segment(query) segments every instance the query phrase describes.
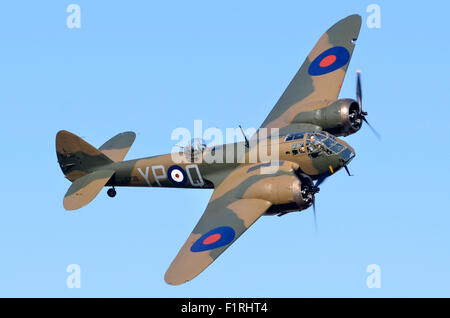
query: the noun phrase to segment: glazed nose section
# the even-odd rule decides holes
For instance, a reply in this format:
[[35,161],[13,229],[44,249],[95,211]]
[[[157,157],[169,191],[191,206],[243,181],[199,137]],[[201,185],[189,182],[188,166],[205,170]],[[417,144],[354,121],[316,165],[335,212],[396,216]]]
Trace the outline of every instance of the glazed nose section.
[[355,153],[353,149],[349,147],[345,146],[344,146],[342,151],[338,153],[339,157],[343,160],[344,165],[348,164],[355,156]]
[[330,154],[333,154],[335,159],[337,157],[342,165],[343,166],[347,164],[355,155],[354,149],[347,144],[347,143],[342,140],[335,138],[337,139],[328,139],[324,141],[324,145],[330,150]]

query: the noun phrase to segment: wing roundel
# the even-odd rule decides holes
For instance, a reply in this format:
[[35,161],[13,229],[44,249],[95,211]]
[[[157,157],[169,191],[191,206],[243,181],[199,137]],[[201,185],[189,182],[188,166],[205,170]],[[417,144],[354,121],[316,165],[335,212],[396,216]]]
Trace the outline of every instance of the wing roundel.
[[259,164],[245,165],[232,171],[220,184],[216,184],[216,188],[205,211],[194,229],[171,264],[165,275],[165,281],[170,284],[175,285],[181,284],[194,278],[204,270],[247,230],[250,226],[272,206],[271,198],[254,196],[251,187],[259,182],[269,181],[275,176],[284,177],[293,175],[297,165],[291,162],[283,161],[272,166],[277,169],[263,170],[268,166]]
[[213,203],[209,204],[206,210],[193,232],[192,232],[165,274],[165,280],[168,284],[177,285],[184,283],[194,278],[206,268],[251,226],[272,204],[268,201],[256,199],[241,199],[233,202],[225,207],[220,208],[217,204]]
[[308,110],[312,102],[337,99],[355,46],[355,42],[359,35],[361,24],[361,16],[357,15],[352,15],[342,19],[325,32],[308,55],[301,67],[294,77],[261,126],[265,128],[282,128],[290,123],[297,113],[302,110]]

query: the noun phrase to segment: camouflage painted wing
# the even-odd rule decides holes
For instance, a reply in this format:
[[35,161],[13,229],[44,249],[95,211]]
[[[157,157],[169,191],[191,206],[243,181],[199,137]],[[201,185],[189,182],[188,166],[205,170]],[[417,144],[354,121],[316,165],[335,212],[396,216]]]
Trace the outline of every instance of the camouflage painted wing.
[[338,22],[325,32],[316,44],[268,116],[263,123],[261,127],[272,128],[279,128],[284,126],[290,122],[292,115],[297,113],[299,104],[304,105],[314,101],[331,100],[337,99],[354,49],[354,43],[358,37],[361,25],[361,17],[358,15],[352,15]]
[[216,188],[203,215],[165,274],[165,281],[169,284],[176,285],[184,283],[194,278],[206,268],[249,228],[253,223],[271,207],[272,202],[260,197],[257,189],[255,192],[255,186],[270,186],[274,177],[293,178],[293,169],[298,166],[291,162],[281,160],[274,171],[264,170],[268,164],[257,164],[244,166],[233,170]]

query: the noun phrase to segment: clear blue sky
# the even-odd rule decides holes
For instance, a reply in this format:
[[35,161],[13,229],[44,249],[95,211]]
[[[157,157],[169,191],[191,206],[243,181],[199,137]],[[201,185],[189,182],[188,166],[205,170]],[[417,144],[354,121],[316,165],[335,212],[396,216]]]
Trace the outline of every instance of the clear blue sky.
[[[450,296],[450,248],[448,193],[449,171],[448,125],[450,114],[448,16],[450,7],[446,3],[375,1],[128,1],[56,1],[3,1],[0,7],[0,87],[2,147],[0,194],[2,205],[0,216],[0,296],[61,296],[254,297],[350,296],[371,297],[412,296]],[[203,212],[212,191],[142,188],[119,188],[116,199],[107,198],[105,189],[91,204],[73,213],[63,210],[62,199],[70,184],[63,176],[57,164],[54,146],[56,132],[62,128],[71,131],[97,146],[119,132],[135,130],[138,138],[128,155],[129,159],[169,152],[174,145],[169,136],[175,127],[192,128],[194,119],[202,119],[204,127],[258,127],[264,119],[322,33],[341,18],[354,13],[362,14],[363,26],[340,97],[355,97],[355,70],[363,70],[364,104],[371,122],[384,137],[379,143],[366,126],[356,135],[345,138],[358,152],[349,169],[356,176],[349,178],[342,170],[322,185],[317,201],[319,232],[314,233],[312,210],[280,217],[263,217],[198,278],[177,288],[166,284],[163,279],[165,271]],[[67,29],[66,8],[71,2],[81,6],[81,29]],[[81,289],[66,288],[66,267],[70,264],[81,265]],[[381,29],[368,29],[366,8],[373,2],[381,7]],[[378,264],[381,268],[381,289],[369,289],[366,285],[368,264]]]

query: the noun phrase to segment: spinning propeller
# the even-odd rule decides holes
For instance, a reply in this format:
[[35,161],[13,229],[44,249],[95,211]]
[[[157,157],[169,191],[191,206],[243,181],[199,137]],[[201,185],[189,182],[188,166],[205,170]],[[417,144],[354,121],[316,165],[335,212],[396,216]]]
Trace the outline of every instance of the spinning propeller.
[[357,72],[357,78],[356,93],[357,103],[359,104],[361,111],[360,115],[359,113],[359,118],[367,124],[374,134],[378,139],[382,139],[379,133],[372,127],[366,118],[368,114],[367,112],[363,111],[362,106],[362,97],[361,78],[361,72],[359,69]]
[[[361,72],[360,70],[357,71],[356,94],[357,103],[359,104],[361,111],[358,115],[357,119],[359,119],[363,121],[367,124],[374,134],[379,140],[382,139],[380,135],[368,121],[365,117],[369,114],[363,110],[362,105],[362,99],[361,76]],[[310,191],[314,194],[320,191],[319,185],[325,181],[328,176],[325,176],[318,179]],[[313,196],[313,212],[315,229],[317,232],[317,218],[316,213],[315,196]],[[344,168],[346,169],[348,175],[351,176],[347,166],[345,164]]]
[[[313,187],[313,190],[312,190],[314,194],[318,193],[320,190],[319,185],[324,182],[327,177],[320,177],[316,182]],[[313,210],[314,222],[315,230],[317,233],[317,223],[316,210],[315,199],[315,195],[313,198]]]

